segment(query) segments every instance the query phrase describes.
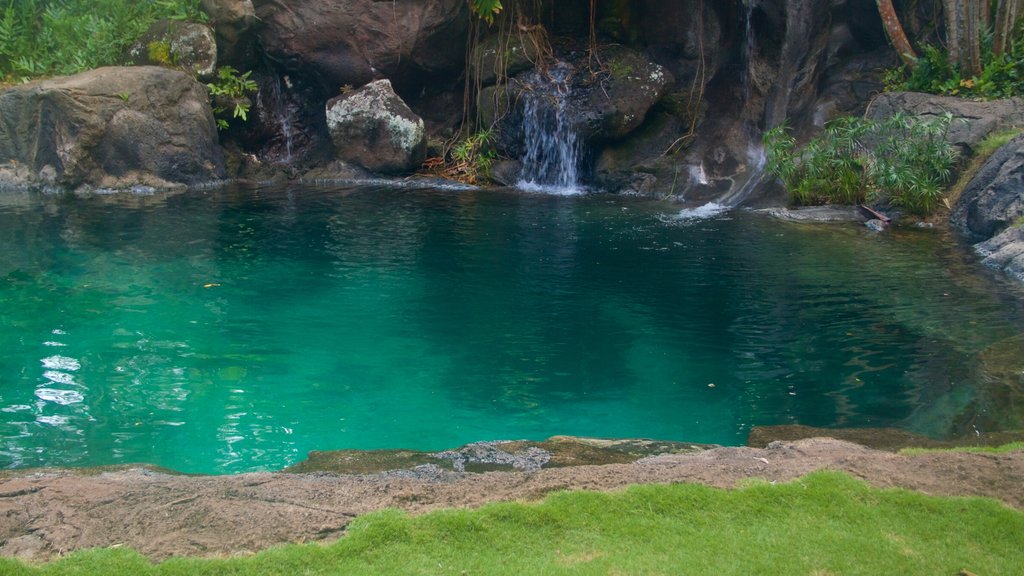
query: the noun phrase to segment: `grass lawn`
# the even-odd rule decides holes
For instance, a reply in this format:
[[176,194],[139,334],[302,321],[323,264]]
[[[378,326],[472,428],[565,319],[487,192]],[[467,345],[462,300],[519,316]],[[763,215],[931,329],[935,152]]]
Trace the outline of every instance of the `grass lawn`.
[[473,510],[447,510],[412,518],[399,511],[384,511],[357,518],[343,538],[330,545],[287,545],[247,557],[212,560],[177,558],[155,565],[131,550],[108,549],[79,552],[43,566],[28,566],[9,559],[0,560],[0,575],[95,575],[310,574],[709,574],[834,575],[845,574],[956,575],[963,569],[982,576],[1021,574],[1024,569],[1024,514],[992,500],[977,498],[937,498],[902,490],[877,490],[841,473],[819,472],[789,484],[751,483],[738,490],[727,491],[696,485],[637,486],[614,494],[579,492],[556,493],[539,504],[500,503]]

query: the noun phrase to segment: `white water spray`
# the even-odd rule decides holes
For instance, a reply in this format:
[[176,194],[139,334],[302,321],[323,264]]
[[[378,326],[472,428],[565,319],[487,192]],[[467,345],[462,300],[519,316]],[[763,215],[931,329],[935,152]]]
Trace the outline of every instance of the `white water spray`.
[[549,69],[546,74],[537,74],[523,95],[523,126],[525,153],[522,159],[523,169],[517,187],[525,190],[566,195],[583,193],[579,183],[578,166],[581,154],[581,143],[569,117],[568,101],[571,94],[572,69],[568,64],[559,63]]

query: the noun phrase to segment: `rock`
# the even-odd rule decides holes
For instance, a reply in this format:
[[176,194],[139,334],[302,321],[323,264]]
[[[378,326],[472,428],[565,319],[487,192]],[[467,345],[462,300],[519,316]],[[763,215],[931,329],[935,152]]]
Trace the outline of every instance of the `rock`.
[[596,83],[582,89],[578,84],[570,101],[572,121],[581,137],[592,145],[623,138],[641,125],[652,106],[660,100],[674,82],[673,76],[663,67],[651,61],[638,52],[622,46],[615,45],[603,48],[600,52],[601,60],[608,71],[607,76]]
[[224,177],[224,161],[213,116],[207,98],[207,89],[186,73],[159,67],[101,68],[75,75],[27,83],[0,93],[0,181],[21,185],[47,185],[73,189],[83,187],[127,189],[139,185],[163,189],[213,181]]
[[373,172],[390,174],[408,172],[416,169],[425,160],[427,139],[423,120],[414,114],[395,93],[389,80],[379,80],[330,100],[327,104],[327,125],[339,159],[360,165]]
[[224,61],[234,61],[240,51],[239,46],[245,34],[251,30],[257,22],[254,5],[251,0],[201,0],[202,9],[208,15],[216,33],[219,58]]
[[537,107],[532,113],[532,118],[560,119],[570,126],[585,149],[596,150],[607,144],[624,138],[643,124],[649,111],[665,94],[673,79],[670,73],[638,52],[621,46],[602,48],[600,57],[605,66],[598,75],[593,75],[585,59],[549,65],[543,72],[533,69],[519,74],[507,84],[488,87],[480,92],[477,103],[483,125],[499,125],[499,147],[512,157],[522,157],[526,147],[525,125],[528,102]]
[[134,64],[147,64],[172,67],[181,67],[205,82],[214,78],[217,66],[217,47],[214,31],[204,24],[166,20],[162,20],[153,24],[128,50],[127,59]]
[[874,232],[881,232],[885,231],[886,227],[886,223],[881,220],[877,219],[870,219],[865,222],[865,227]]
[[384,77],[394,79],[396,84],[412,93],[429,81],[435,83],[443,76],[456,77],[463,69],[469,21],[468,4],[463,0],[437,0],[429,2],[396,2],[369,0],[342,0],[331,2],[316,0],[255,0],[256,16],[262,24],[258,34],[263,50],[271,60],[280,64],[286,72],[315,79],[331,94],[344,85],[359,86]]
[[795,208],[777,207],[764,209],[758,211],[773,217],[788,221],[801,222],[860,222],[865,220],[856,206],[810,206]]
[[962,155],[972,155],[981,141],[994,131],[1016,126],[1024,126],[1024,101],[1018,98],[993,101],[975,101],[958,98],[910,92],[881,93],[868,107],[867,117],[876,120],[882,120],[900,112],[924,118],[937,118],[951,112],[953,118],[946,139],[960,150]]
[[478,81],[484,86],[493,85],[500,79],[505,80],[532,67],[544,57],[541,43],[533,41],[530,35],[513,34],[506,41],[497,35],[491,35],[482,40],[475,51],[475,59],[474,64]]
[[977,244],[973,247],[984,258],[983,263],[987,266],[997,269],[1020,281],[1024,282],[1024,227],[1018,226],[1011,226],[996,236],[986,241]]
[[989,239],[1024,215],[1024,136],[1020,136],[997,150],[970,181],[958,199],[951,214],[951,224],[973,242]]

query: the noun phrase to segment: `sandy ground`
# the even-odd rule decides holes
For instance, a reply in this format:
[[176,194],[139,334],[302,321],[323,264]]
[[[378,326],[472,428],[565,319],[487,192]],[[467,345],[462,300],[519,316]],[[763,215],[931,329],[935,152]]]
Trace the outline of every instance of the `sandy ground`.
[[842,470],[877,487],[902,487],[936,495],[979,495],[997,498],[1014,507],[1024,509],[1024,451],[1002,454],[937,453],[915,456],[898,455],[839,440],[820,438],[774,443],[767,448],[720,448],[696,453],[655,456],[632,463],[547,469],[531,472],[458,473],[433,468],[365,475],[259,473],[230,476],[177,476],[136,469],[90,475],[73,472],[36,473],[0,480],[0,554],[39,561],[82,548],[118,545],[134,548],[156,560],[175,555],[214,556],[253,552],[284,542],[329,541],[340,536],[354,516],[386,507],[395,507],[418,513],[445,507],[471,507],[498,500],[536,501],[552,491],[570,489],[613,490],[635,483],[695,482],[729,489],[747,477],[785,482],[819,469]]

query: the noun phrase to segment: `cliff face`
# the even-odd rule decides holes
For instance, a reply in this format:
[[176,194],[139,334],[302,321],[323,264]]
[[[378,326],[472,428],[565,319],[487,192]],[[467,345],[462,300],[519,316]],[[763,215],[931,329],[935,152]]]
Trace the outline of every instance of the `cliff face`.
[[[314,169],[320,178],[343,171],[325,113],[327,101],[378,80],[387,80],[415,116],[423,119],[434,155],[469,122],[469,130],[492,129],[503,155],[519,159],[529,147],[524,122],[554,116],[541,98],[529,115],[524,110],[525,94],[572,92],[557,97],[578,148],[576,172],[583,184],[603,190],[670,196],[694,203],[713,201],[731,204],[772,202],[760,184],[762,131],[785,121],[800,132],[838,115],[860,113],[871,96],[881,90],[881,72],[896,61],[887,44],[873,0],[732,0],[724,3],[701,0],[509,0],[492,25],[471,14],[466,0],[342,0],[327,3],[310,0],[204,0],[220,64],[250,72],[258,85],[246,123],[233,123],[219,138],[232,151],[228,172],[238,175],[302,174]],[[558,69],[559,87],[543,86]],[[135,90],[129,85],[120,96],[130,103]],[[146,167],[124,166],[120,172],[146,171]],[[216,178],[216,169],[201,178]]]
[[[258,0],[253,3],[259,24],[235,39],[229,53],[243,56],[236,67],[255,70],[261,87],[253,122],[232,136],[246,150],[271,163],[286,163],[302,169],[334,156],[322,152],[331,146],[323,113],[324,103],[349,86],[356,88],[376,79],[388,78],[411,109],[424,119],[435,143],[451,136],[464,118],[476,118],[480,111],[490,123],[500,119],[502,110],[480,110],[479,92],[548,66],[555,59],[572,63],[578,83],[591,89],[590,109],[616,106],[598,100],[615,97],[609,89],[638,69],[656,66],[670,82],[657,92],[658,100],[630,110],[626,129],[584,138],[583,180],[605,190],[671,195],[695,202],[726,198],[733,203],[758,200],[748,197],[761,171],[760,133],[786,120],[799,131],[842,114],[860,113],[870,97],[881,89],[881,72],[897,60],[886,42],[874,1],[866,0],[735,0],[731,2],[580,0],[511,2],[492,26],[478,22],[462,0],[440,2],[348,0],[329,4],[299,0]],[[630,55],[625,59],[600,58],[609,49]]]

